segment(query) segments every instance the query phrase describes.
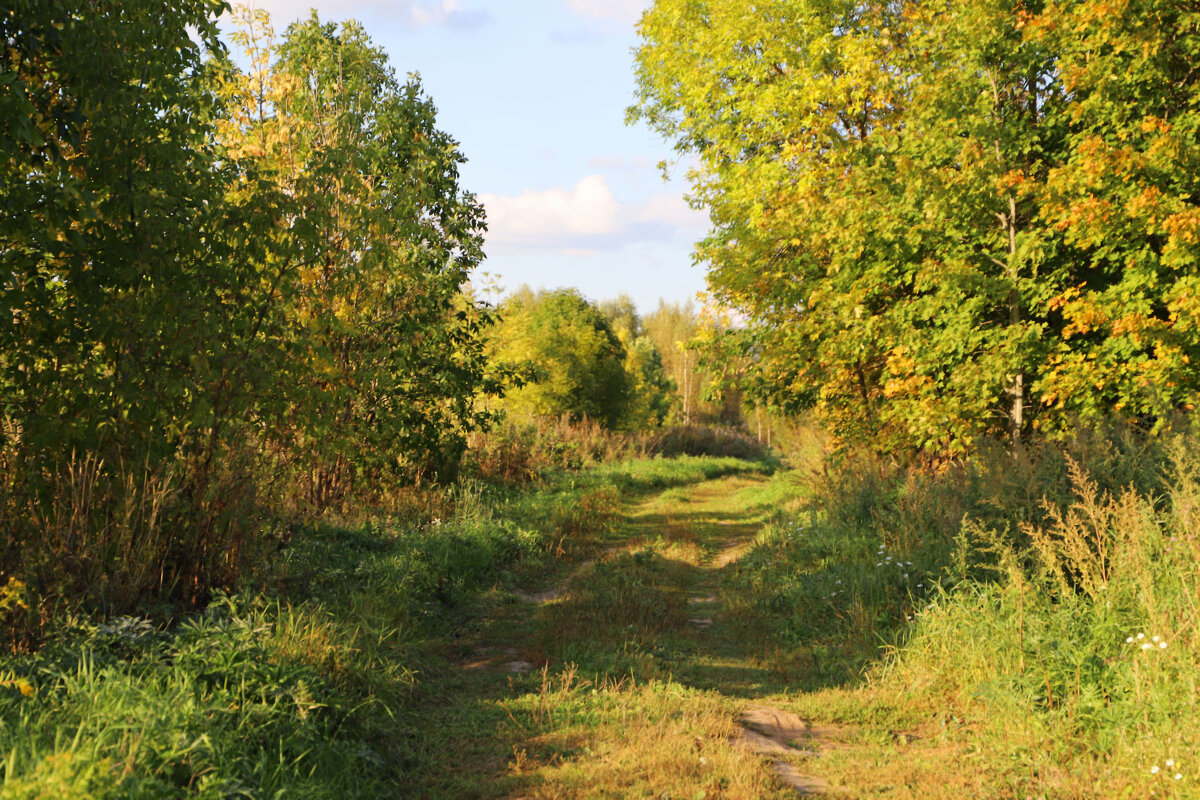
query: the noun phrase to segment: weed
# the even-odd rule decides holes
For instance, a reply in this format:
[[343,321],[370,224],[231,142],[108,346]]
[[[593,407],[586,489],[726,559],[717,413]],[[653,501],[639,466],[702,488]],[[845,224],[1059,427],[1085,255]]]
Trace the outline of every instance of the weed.
[[[972,765],[959,788],[932,792],[944,796],[1191,796],[1190,775],[1180,765],[1200,758],[1193,665],[1200,645],[1192,619],[1200,600],[1200,554],[1194,510],[1200,494],[1194,444],[1185,439],[1147,444],[1118,431],[1107,439],[1091,433],[1059,452],[1048,448],[932,470],[842,467],[819,479],[808,512],[768,527],[725,588],[726,603],[777,669],[813,692],[798,700],[799,710],[818,717],[858,722],[877,732],[912,728],[943,743],[946,752],[924,747],[931,761],[898,760],[887,768],[924,787],[946,782],[950,762]],[[830,776],[846,776],[854,761],[830,762]],[[1164,781],[1167,757],[1176,765]]]

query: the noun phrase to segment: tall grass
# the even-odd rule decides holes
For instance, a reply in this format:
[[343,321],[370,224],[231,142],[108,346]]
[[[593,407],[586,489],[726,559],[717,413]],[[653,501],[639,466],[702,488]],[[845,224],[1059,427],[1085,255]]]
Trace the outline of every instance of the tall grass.
[[901,470],[869,462],[849,463],[819,479],[808,511],[770,527],[726,589],[727,599],[775,666],[815,693],[800,702],[805,712],[949,737],[976,752],[977,767],[998,776],[995,797],[1011,790],[1028,796],[1196,796],[1200,777],[1200,716],[1194,666],[1200,659],[1200,449],[1194,436],[1149,441],[1127,432],[1088,435],[1064,448],[1041,447],[1016,454],[982,452],[972,464]]
[[25,590],[22,610],[10,609],[0,636],[0,649],[35,645],[59,617],[68,612],[89,611],[100,618],[134,612],[158,604],[203,605],[214,588],[229,588],[272,547],[272,532],[256,502],[255,484],[245,454],[226,450],[209,457],[178,455],[175,459],[153,463],[112,454],[108,459],[94,454],[74,456],[38,467],[20,459],[10,450],[0,458],[0,581],[19,581]]
[[466,471],[488,481],[512,485],[531,483],[547,470],[573,470],[635,458],[706,456],[773,462],[772,451],[747,433],[733,428],[687,425],[633,432],[608,430],[591,419],[573,422],[563,417],[558,419],[546,418],[511,419],[491,431],[472,435],[466,457]]
[[[154,617],[127,615],[101,620],[63,614],[37,652],[0,655],[0,797],[256,797],[371,798],[402,795],[408,773],[426,761],[422,737],[398,721],[421,687],[422,675],[443,662],[429,653],[456,628],[482,591],[517,580],[513,573],[540,574],[557,553],[579,551],[612,522],[623,494],[643,487],[758,467],[741,461],[686,460],[615,465],[556,476],[535,490],[515,490],[467,480],[452,489],[437,489],[403,517],[380,515],[352,524],[332,518],[299,529],[274,557],[272,570],[259,569],[236,593],[215,592],[201,613]],[[0,617],[23,613],[30,595],[19,581],[0,585]],[[662,612],[648,607],[648,626]],[[603,607],[589,612],[605,618]]]

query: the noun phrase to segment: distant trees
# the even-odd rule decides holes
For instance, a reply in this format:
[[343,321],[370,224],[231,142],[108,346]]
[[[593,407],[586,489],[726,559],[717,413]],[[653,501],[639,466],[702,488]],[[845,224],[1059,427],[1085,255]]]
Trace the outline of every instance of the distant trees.
[[699,247],[716,299],[743,313],[748,328],[728,335],[731,352],[748,360],[747,387],[766,406],[794,410],[816,406],[844,440],[868,442],[879,448],[956,455],[981,436],[1004,433],[1015,439],[1122,409],[1150,426],[1195,403],[1200,375],[1190,364],[1200,353],[1200,325],[1193,309],[1198,277],[1197,113],[1197,10],[1187,3],[1023,2],[972,0],[935,8],[917,2],[840,4],[817,0],[769,0],[749,14],[734,0],[658,0],[643,20],[638,58],[639,100],[633,113],[674,140],[680,152],[696,154],[693,189],[714,220],[714,232]]
[[691,304],[667,303],[661,299],[657,308],[642,318],[642,326],[645,336],[653,343],[663,362],[664,370],[674,383],[678,396],[675,411],[678,422],[689,423],[699,418],[699,410],[703,400],[706,376],[699,367],[699,354],[686,346],[698,335],[700,327],[698,315]]
[[492,355],[496,361],[511,365],[526,375],[525,385],[512,391],[505,400],[505,407],[512,412],[548,416],[566,415],[575,421],[587,417],[613,429],[621,425],[628,413],[634,381],[626,369],[626,350],[609,321],[598,308],[572,289],[536,293],[526,290],[514,294],[501,307],[502,321],[492,338]]
[[622,293],[617,299],[600,302],[599,310],[610,322],[626,350],[625,368],[631,383],[630,401],[625,416],[625,426],[632,428],[644,429],[656,427],[671,419],[678,404],[676,385],[666,373],[661,351],[647,333],[644,319],[640,316],[634,303],[628,295]]
[[644,430],[670,425],[691,424],[743,427],[742,393],[726,376],[731,364],[703,358],[696,346],[722,333],[723,327],[703,318],[690,304],[660,304],[655,310],[642,316],[627,294],[593,304],[574,290],[534,291],[522,286],[500,305],[501,322],[488,336],[495,365],[524,376],[524,387],[513,390],[500,406],[519,415],[565,416],[576,421],[586,416],[611,429]]

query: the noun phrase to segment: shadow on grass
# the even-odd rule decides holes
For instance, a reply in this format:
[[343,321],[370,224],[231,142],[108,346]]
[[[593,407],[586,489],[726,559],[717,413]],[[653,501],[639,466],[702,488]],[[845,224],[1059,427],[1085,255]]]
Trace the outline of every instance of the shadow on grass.
[[[551,765],[573,757],[562,749],[555,704],[588,707],[597,686],[662,684],[684,692],[708,693],[709,701],[762,699],[795,688],[795,664],[774,665],[763,651],[763,637],[727,616],[720,602],[689,602],[717,596],[739,566],[737,558],[755,546],[755,536],[780,507],[765,475],[744,472],[724,475],[721,481],[670,488],[641,487],[624,494],[633,499],[609,531],[594,536],[578,562],[522,576],[525,592],[551,588],[564,590],[542,604],[524,602],[499,589],[481,598],[481,605],[465,612],[457,632],[428,653],[414,701],[399,716],[409,758],[404,771],[415,797],[499,797],[523,795],[534,784],[527,763]],[[548,687],[563,674],[581,675],[582,695],[556,696]],[[650,713],[646,708],[634,707],[632,714]]]

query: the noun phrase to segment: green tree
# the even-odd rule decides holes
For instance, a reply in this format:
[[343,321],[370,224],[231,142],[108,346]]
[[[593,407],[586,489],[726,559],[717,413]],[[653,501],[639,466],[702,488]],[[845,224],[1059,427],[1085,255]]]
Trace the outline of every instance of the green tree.
[[667,303],[661,300],[656,309],[643,317],[642,324],[644,334],[653,344],[662,361],[664,372],[674,385],[677,396],[674,411],[678,421],[687,423],[698,417],[704,386],[704,375],[698,368],[698,354],[686,347],[698,332],[698,318],[691,304]]
[[435,108],[415,76],[398,83],[386,59],[358,23],[324,24],[315,16],[291,26],[275,49],[266,18],[243,11],[244,28],[238,40],[248,51],[251,71],[243,76],[226,63],[225,93],[232,109],[223,135],[229,147],[257,158],[297,204],[285,236],[292,244],[287,306],[293,367],[285,377],[292,426],[269,433],[293,465],[301,465],[309,501],[320,507],[335,501],[365,479],[453,473],[464,445],[464,433],[486,422],[487,416],[476,411],[475,396],[486,387],[481,331],[491,322],[489,311],[462,293],[469,272],[482,258],[483,209],[458,183],[458,167],[465,160],[451,137],[436,128]]
[[501,305],[502,322],[495,330],[492,342],[494,358],[526,373],[530,379],[527,384],[509,393],[504,406],[512,412],[545,416],[567,416],[573,420],[590,418],[609,428],[618,428],[626,419],[633,385],[626,367],[626,349],[603,313],[576,291],[563,289],[535,294],[527,289],[515,293]]
[[672,412],[676,401],[675,384],[666,374],[662,356],[655,344],[646,334],[642,320],[631,297],[623,293],[614,300],[601,301],[598,308],[608,320],[626,350],[626,368],[630,381],[630,397],[623,426],[632,429],[643,429],[661,426]]
[[[642,21],[638,58],[639,104],[631,111],[698,158],[691,175],[695,198],[709,209],[715,230],[698,248],[716,298],[745,315],[746,329],[727,331],[717,349],[748,362],[746,386],[763,405],[795,411],[815,405],[843,438],[892,449],[961,454],[978,437],[1003,431],[1017,440],[1035,426],[1066,428],[1073,413],[1098,414],[1123,404],[1155,419],[1192,402],[1198,383],[1186,367],[1195,318],[1188,309],[1188,221],[1191,129],[1185,119],[1195,77],[1185,66],[1194,46],[1195,11],[1151,3],[1030,4],[997,0],[970,0],[936,7],[914,2],[842,4],[825,0],[770,0],[748,14],[733,0],[658,0]],[[1114,209],[1145,214],[1148,185],[1174,198],[1157,210],[1172,228],[1116,228]],[[1112,168],[1132,152],[1141,184],[1121,181]],[[1110,69],[1128,77],[1105,84]],[[1160,375],[1166,390],[1147,387]]]
[[[236,471],[227,453],[241,445],[244,417],[261,391],[271,304],[268,262],[261,233],[275,223],[278,196],[228,196],[228,186],[254,179],[219,149],[214,136],[216,104],[202,54],[221,51],[214,20],[222,5],[210,0],[104,2],[100,0],[16,0],[0,12],[0,315],[0,395],[7,508],[0,572],[23,571],[40,590],[79,577],[78,591],[114,605],[153,587],[192,599],[237,571],[251,519],[233,522],[223,512],[238,495]],[[121,563],[124,544],[110,539],[137,517],[135,471],[148,483],[170,484],[172,500],[138,530],[148,575]],[[74,507],[68,519],[62,503],[69,494]]]

